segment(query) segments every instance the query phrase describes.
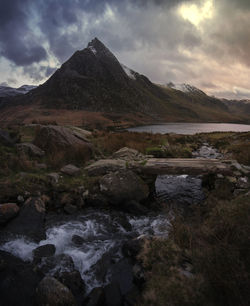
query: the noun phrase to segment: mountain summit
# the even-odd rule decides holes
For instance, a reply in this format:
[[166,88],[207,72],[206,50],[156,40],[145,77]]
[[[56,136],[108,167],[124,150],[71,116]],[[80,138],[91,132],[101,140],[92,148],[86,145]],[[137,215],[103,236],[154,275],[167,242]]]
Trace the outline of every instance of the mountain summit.
[[55,107],[80,110],[122,112],[138,111],[139,112],[150,113],[159,109],[159,105],[153,99],[166,98],[167,96],[162,89],[149,81],[146,77],[135,72],[120,63],[108,48],[99,40],[95,37],[88,45],[85,49],[75,52],[70,59],[63,64],[45,83],[30,94],[30,98],[33,103],[37,101],[43,105],[53,108]]

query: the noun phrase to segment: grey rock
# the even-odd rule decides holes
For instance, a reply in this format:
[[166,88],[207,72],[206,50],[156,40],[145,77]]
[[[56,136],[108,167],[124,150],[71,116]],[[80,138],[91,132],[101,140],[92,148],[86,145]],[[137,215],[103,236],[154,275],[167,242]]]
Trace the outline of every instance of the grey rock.
[[146,183],[137,175],[130,170],[125,170],[123,171],[110,173],[104,176],[100,180],[100,189],[101,193],[107,197],[110,203],[117,205],[122,204],[120,203],[125,203],[131,200],[139,201],[139,202],[147,198],[149,194],[149,189]]
[[35,248],[37,249],[34,249],[32,253],[33,253],[33,261],[36,263],[40,262],[40,260],[44,257],[49,257],[54,255],[56,251],[56,249],[54,245],[52,244],[48,244]]
[[45,154],[45,152],[35,145],[31,143],[21,143],[16,145],[18,151],[22,153],[24,153],[30,156],[35,157],[43,157]]
[[77,207],[71,204],[67,204],[64,206],[64,210],[67,214],[72,215],[70,214],[75,214],[77,211]]
[[19,208],[15,203],[7,203],[5,204],[0,204],[0,224],[3,224],[7,222],[15,217],[16,217],[19,212],[20,209]]
[[81,169],[71,164],[67,165],[61,168],[61,173],[71,176],[76,176],[80,174],[81,170]]
[[44,225],[45,219],[45,205],[43,201],[39,198],[33,198],[31,197],[25,202],[20,211],[17,217],[9,222],[4,229],[5,232],[14,235],[18,235],[25,236],[33,240],[38,242],[46,238]]
[[126,162],[122,160],[107,159],[105,160],[99,160],[89,166],[88,165],[85,169],[87,172],[89,176],[98,176],[106,174],[110,172],[113,172],[126,169]]
[[60,175],[57,173],[49,173],[47,176],[51,184],[57,184],[59,181]]
[[38,306],[71,306],[76,305],[76,301],[71,291],[59,281],[52,277],[47,276],[43,278],[43,279],[39,284],[36,290],[36,301]]

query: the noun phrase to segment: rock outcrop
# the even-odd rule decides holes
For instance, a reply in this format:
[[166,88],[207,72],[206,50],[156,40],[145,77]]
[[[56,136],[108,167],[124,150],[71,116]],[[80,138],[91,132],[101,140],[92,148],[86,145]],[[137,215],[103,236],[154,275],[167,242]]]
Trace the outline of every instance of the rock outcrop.
[[0,224],[3,224],[14,218],[18,213],[19,211],[19,207],[14,203],[7,203],[5,204],[0,204]]
[[43,201],[39,198],[29,198],[24,204],[20,210],[19,215],[14,219],[9,222],[4,229],[4,233],[8,234],[15,235],[25,236],[33,240],[38,242],[41,240],[46,238],[44,225],[45,217],[45,205]]
[[72,153],[79,151],[85,160],[91,159],[92,153],[92,147],[89,143],[84,140],[80,138],[75,136],[73,132],[69,129],[65,127],[59,126],[47,125],[49,126],[41,126],[36,135],[33,143],[46,152],[57,152],[61,150],[67,151],[68,149]]
[[35,157],[43,157],[45,153],[45,152],[35,145],[31,143],[21,143],[16,145],[18,151],[22,153],[24,153],[30,156]]
[[39,284],[36,291],[36,301],[38,306],[72,306],[76,305],[76,302],[74,297],[70,290],[60,282],[59,281],[52,277],[44,277],[42,281]]
[[146,183],[137,175],[130,170],[126,170],[122,171],[109,173],[104,176],[100,179],[100,190],[103,195],[107,197],[109,202],[114,205],[118,205],[129,201],[134,200],[139,202],[146,199],[149,194],[149,189]]

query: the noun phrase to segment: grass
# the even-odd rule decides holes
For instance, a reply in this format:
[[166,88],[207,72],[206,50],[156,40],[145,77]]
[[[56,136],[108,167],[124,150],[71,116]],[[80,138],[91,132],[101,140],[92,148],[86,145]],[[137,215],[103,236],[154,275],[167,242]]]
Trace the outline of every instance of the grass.
[[[146,272],[146,283],[142,297],[138,305],[209,305],[245,306],[250,304],[249,288],[250,284],[250,240],[249,236],[250,228],[250,204],[248,196],[243,196],[230,200],[219,200],[212,194],[204,207],[196,207],[194,215],[188,219],[181,217],[177,218],[173,221],[168,240],[154,239],[146,243],[139,257],[143,264]],[[192,277],[186,277],[182,272],[184,262],[191,263],[192,271]]]

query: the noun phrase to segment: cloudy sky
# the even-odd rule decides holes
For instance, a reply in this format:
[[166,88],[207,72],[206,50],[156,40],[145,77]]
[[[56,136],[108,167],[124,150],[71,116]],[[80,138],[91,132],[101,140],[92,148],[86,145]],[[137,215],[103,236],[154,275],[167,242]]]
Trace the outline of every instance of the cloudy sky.
[[131,68],[148,76],[153,82],[165,84],[171,81],[175,83],[188,83],[198,87],[211,95],[228,98],[250,98],[250,0],[244,0],[68,0],[0,0],[0,83],[15,87],[25,84],[39,84],[43,82],[66,60],[77,50],[83,49],[92,38],[97,37],[116,55],[119,60]]

